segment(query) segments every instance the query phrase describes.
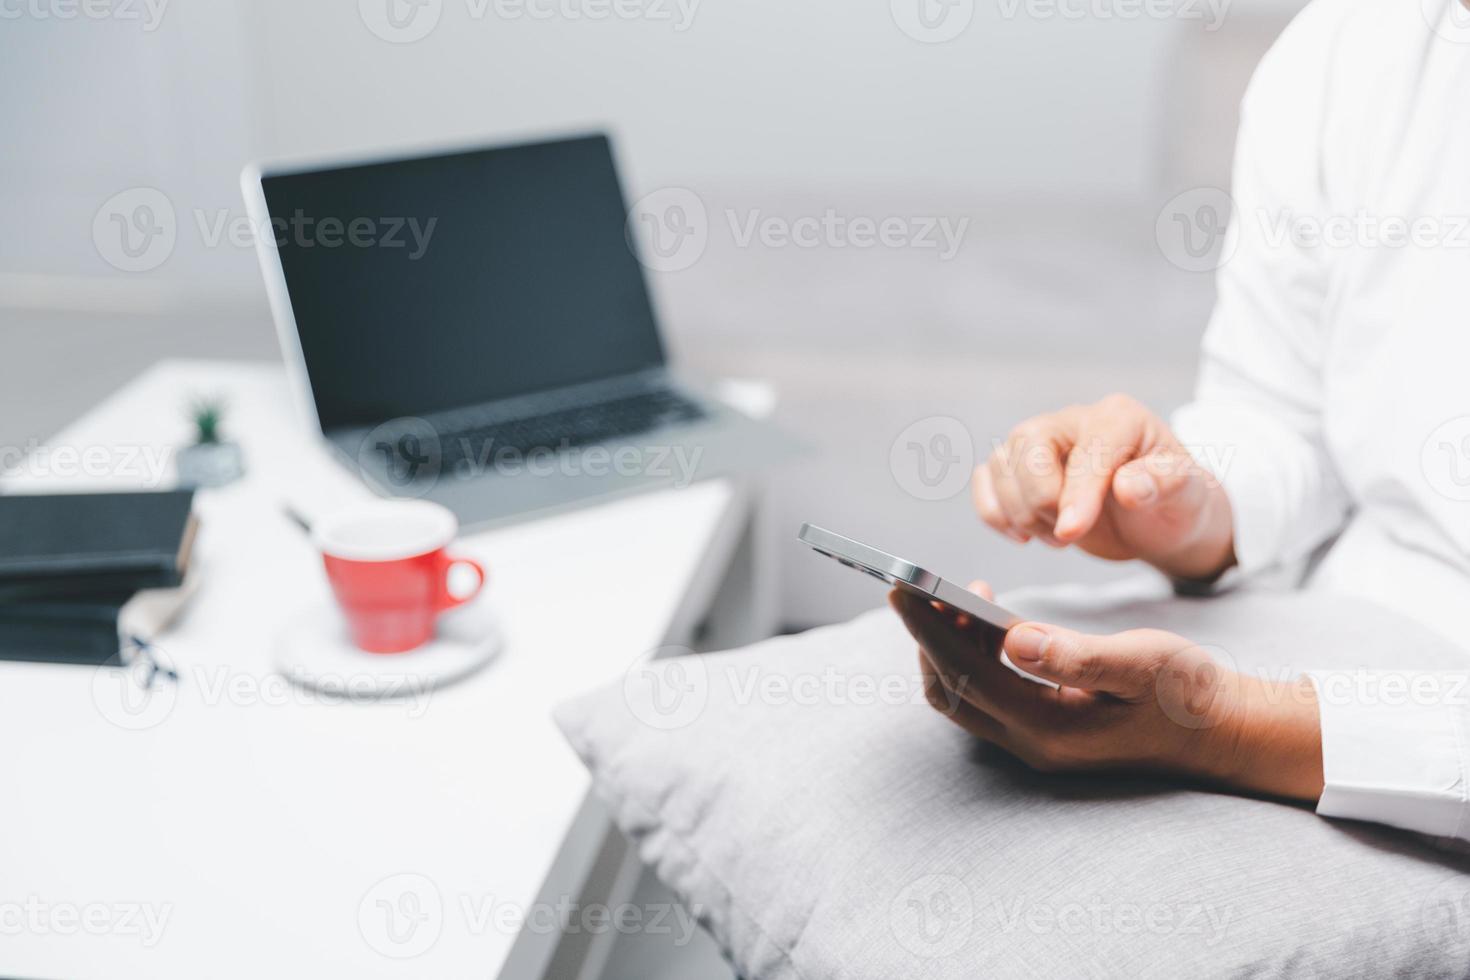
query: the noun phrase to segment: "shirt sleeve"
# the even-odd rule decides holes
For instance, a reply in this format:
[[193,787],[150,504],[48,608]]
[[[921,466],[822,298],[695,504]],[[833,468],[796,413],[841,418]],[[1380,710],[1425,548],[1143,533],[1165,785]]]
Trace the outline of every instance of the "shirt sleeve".
[[1348,512],[1348,497],[1325,449],[1322,417],[1326,274],[1322,251],[1290,241],[1283,224],[1293,214],[1322,214],[1321,141],[1329,41],[1311,7],[1291,25],[1261,63],[1243,101],[1234,168],[1231,218],[1216,279],[1217,299],[1204,339],[1196,398],[1174,415],[1174,432],[1200,463],[1220,480],[1232,505],[1238,574],[1248,578],[1266,570],[1297,565],[1341,526]]
[[[1323,178],[1323,134],[1339,4],[1316,3],[1306,8],[1262,61],[1243,103],[1232,190],[1233,214],[1217,278],[1217,302],[1205,335],[1196,398],[1174,417],[1175,432],[1201,464],[1220,480],[1232,505],[1238,568],[1229,573],[1234,580],[1297,575],[1311,552],[1341,528],[1350,511],[1350,498],[1325,446],[1323,410],[1327,269],[1320,247],[1306,248],[1281,231],[1292,215],[1328,215],[1332,210]],[[1364,820],[1429,834],[1470,839],[1467,730],[1470,726],[1470,676],[1398,671],[1309,671],[1319,701],[1325,787],[1316,811],[1323,816]]]
[[1310,671],[1307,675],[1316,689],[1320,713],[1325,787],[1316,809],[1321,816],[1366,820],[1437,836],[1470,839],[1470,802],[1467,798],[1465,724],[1469,711],[1470,673],[1359,671]]

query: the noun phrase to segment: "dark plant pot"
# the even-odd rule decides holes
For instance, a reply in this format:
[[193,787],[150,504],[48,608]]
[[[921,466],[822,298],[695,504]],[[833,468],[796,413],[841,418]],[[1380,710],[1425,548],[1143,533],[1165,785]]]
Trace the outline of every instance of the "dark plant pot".
[[238,443],[202,443],[189,446],[179,451],[176,462],[178,482],[182,488],[208,488],[224,486],[240,478],[244,472],[243,454]]

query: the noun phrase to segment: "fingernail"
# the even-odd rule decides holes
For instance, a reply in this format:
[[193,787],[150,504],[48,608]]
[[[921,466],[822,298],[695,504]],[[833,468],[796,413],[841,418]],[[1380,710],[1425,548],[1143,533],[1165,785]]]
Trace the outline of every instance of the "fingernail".
[[1050,644],[1050,636],[1042,630],[1028,626],[1021,626],[1010,631],[1006,638],[1004,646],[1007,653],[1013,661],[1019,664],[1035,664],[1041,661]]
[[1157,496],[1158,490],[1157,484],[1149,474],[1139,469],[1119,475],[1119,482],[1128,495],[1134,498],[1141,503],[1149,503]]
[[1074,529],[1079,520],[1076,508],[1072,505],[1068,505],[1060,511],[1054,530],[1056,534],[1063,535]]

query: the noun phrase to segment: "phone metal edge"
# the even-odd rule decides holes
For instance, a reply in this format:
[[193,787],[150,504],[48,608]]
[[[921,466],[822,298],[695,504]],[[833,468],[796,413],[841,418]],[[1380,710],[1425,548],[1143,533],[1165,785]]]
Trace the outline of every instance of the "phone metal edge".
[[844,558],[856,561],[930,594],[939,577],[917,565],[842,535],[805,522],[798,534],[799,540],[818,550],[837,558]]
[[962,611],[970,613],[999,628],[1007,629],[1025,620],[1021,617],[999,605],[954,584],[920,566],[806,521],[798,532],[797,539],[818,551],[840,560],[851,559],[892,577],[900,583]]

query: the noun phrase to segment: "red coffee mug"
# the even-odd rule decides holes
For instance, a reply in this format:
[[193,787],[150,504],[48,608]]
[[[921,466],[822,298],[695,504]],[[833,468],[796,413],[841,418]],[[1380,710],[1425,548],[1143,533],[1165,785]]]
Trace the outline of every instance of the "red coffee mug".
[[[446,549],[458,532],[457,518],[444,507],[424,500],[376,501],[359,505],[317,522],[313,537],[323,556],[326,573],[346,620],[354,644],[372,653],[398,653],[421,646],[433,636],[435,620],[441,613],[466,603],[480,592],[487,579],[482,564],[470,558],[449,555]],[[473,572],[476,580],[467,591],[451,592],[450,577],[458,566]]]

